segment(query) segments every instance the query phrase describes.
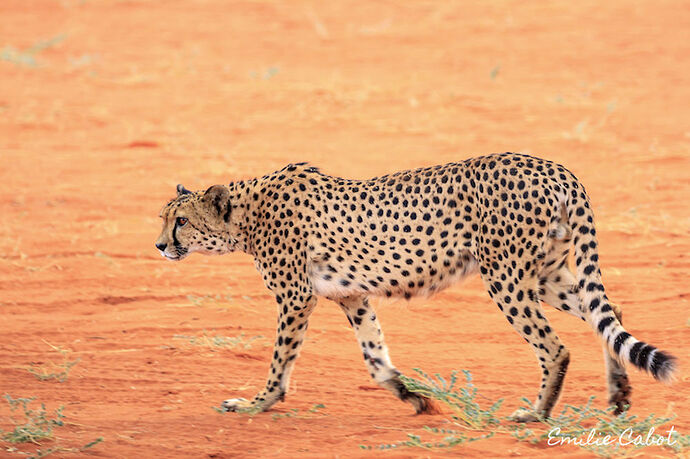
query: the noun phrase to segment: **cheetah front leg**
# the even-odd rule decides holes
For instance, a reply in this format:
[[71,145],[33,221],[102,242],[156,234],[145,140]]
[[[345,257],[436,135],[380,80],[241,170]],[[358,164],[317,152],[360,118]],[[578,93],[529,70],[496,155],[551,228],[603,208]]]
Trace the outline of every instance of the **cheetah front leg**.
[[381,328],[374,310],[370,305],[367,298],[363,296],[341,298],[336,300],[345,313],[355,332],[356,337],[360,345],[367,368],[372,378],[381,386],[392,392],[396,397],[413,405],[417,413],[433,413],[437,411],[429,399],[418,394],[408,391],[399,377],[401,373],[394,367],[390,359]]
[[[309,316],[318,302],[308,285],[288,285],[288,288],[273,288],[278,306],[278,322],[277,333],[272,360],[265,388],[251,400],[236,398],[226,400],[221,404],[225,410],[240,412],[244,411],[253,412],[258,412],[267,410],[279,400],[283,400],[288,389],[290,377],[307,329]],[[269,284],[269,288],[274,285]]]

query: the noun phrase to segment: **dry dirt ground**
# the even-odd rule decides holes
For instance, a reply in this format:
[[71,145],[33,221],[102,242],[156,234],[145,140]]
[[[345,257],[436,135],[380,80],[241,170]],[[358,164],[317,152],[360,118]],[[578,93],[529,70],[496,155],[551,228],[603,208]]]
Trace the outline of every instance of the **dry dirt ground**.
[[[228,396],[250,396],[262,386],[270,358],[276,310],[249,257],[240,253],[214,259],[196,256],[177,264],[163,260],[152,245],[160,229],[158,214],[179,181],[192,190],[264,174],[296,161],[308,161],[330,174],[362,178],[494,152],[521,151],[564,163],[588,187],[597,217],[603,275],[611,298],[622,305],[628,330],[679,357],[686,369],[690,363],[690,284],[690,8],[682,1],[580,2],[296,2],[196,0],[152,1],[3,0],[0,6],[0,304],[0,393],[35,398],[51,409],[64,405],[69,424],[56,431],[59,445],[73,448],[101,436],[105,441],[83,454],[99,457],[371,456],[401,457],[437,454],[417,449],[367,453],[358,446],[395,442],[428,426],[443,426],[448,416],[419,416],[370,382],[353,335],[338,307],[323,299],[317,309],[285,403],[254,418],[211,410]],[[506,399],[499,415],[507,415],[538,388],[539,374],[532,352],[507,323],[475,278],[429,299],[379,304],[379,313],[395,363],[405,373],[416,367],[448,375],[452,369],[470,369],[483,396]],[[605,385],[600,343],[585,324],[549,308],[546,313],[573,356],[561,403],[583,404],[591,394],[604,407]],[[690,381],[687,370],[668,388],[631,369],[635,414],[676,412],[676,429],[690,434]],[[472,457],[590,457],[575,447],[530,446],[505,436],[461,447],[448,454]],[[66,349],[69,361],[79,359],[65,382],[40,381],[26,370],[61,362],[63,357],[48,344]],[[243,343],[222,349],[202,345],[203,334],[242,338]],[[9,427],[9,408],[1,401],[0,427]],[[273,419],[296,408],[302,417]],[[318,416],[306,414],[317,403],[326,405]]]

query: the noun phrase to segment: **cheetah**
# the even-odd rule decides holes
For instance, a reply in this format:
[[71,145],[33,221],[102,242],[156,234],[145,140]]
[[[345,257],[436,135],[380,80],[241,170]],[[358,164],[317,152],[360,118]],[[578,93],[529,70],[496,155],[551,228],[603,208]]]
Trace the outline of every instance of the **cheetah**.
[[[541,384],[532,410],[519,410],[511,416],[518,423],[549,416],[559,396],[571,356],[543,314],[541,301],[587,322],[603,342],[610,405],[620,414],[630,403],[631,389],[625,367],[628,362],[665,383],[673,381],[677,360],[671,355],[635,338],[623,328],[621,309],[607,298],[601,277],[597,242],[590,200],[582,184],[566,168],[548,160],[517,153],[504,153],[400,172],[367,180],[352,180],[330,176],[306,163],[292,164],[260,178],[212,186],[205,191],[193,192],[178,184],[176,197],[162,208],[163,229],[154,246],[169,260],[181,260],[192,253],[219,254],[241,251],[254,256],[255,265],[278,305],[278,323],[273,355],[265,387],[252,399],[230,398],[221,404],[227,411],[265,411],[284,397],[318,295],[338,303],[354,330],[371,377],[398,398],[412,404],[417,414],[435,410],[431,400],[407,390],[390,358],[378,318],[367,297],[374,295],[402,297],[429,296],[477,272],[489,294],[512,326],[534,350],[541,369]],[[572,246],[576,273],[570,271],[568,257]]]

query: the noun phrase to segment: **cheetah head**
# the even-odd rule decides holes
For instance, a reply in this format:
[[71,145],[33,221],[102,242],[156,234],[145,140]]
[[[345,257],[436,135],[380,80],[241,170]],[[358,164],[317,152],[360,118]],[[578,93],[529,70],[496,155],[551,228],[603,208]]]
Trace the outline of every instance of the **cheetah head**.
[[233,251],[238,241],[232,234],[230,193],[227,186],[221,185],[214,185],[204,192],[193,192],[186,189],[181,185],[177,185],[177,197],[168,203],[160,212],[160,216],[163,220],[163,228],[155,244],[161,255],[170,260],[179,261],[194,252],[219,255]]

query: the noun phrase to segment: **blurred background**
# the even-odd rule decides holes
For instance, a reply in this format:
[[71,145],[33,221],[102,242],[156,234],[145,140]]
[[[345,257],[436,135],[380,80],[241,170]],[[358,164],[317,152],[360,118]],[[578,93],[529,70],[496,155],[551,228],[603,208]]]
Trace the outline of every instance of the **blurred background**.
[[[158,212],[180,182],[192,190],[266,174],[291,162],[308,161],[330,175],[361,178],[503,151],[524,152],[561,162],[579,177],[592,197],[600,236],[603,274],[613,298],[622,304],[632,332],[687,359],[690,204],[690,9],[685,1],[574,2],[364,1],[305,2],[193,0],[3,0],[0,7],[0,207],[0,321],[4,321],[2,391],[39,396],[53,404],[65,403],[82,428],[72,427],[65,436],[75,441],[105,432],[109,454],[133,456],[143,443],[168,456],[226,452],[239,447],[268,455],[315,453],[323,443],[347,456],[362,436],[384,441],[401,432],[366,430],[375,422],[403,427],[424,421],[394,415],[407,408],[373,389],[341,313],[325,300],[313,318],[310,340],[295,372],[295,407],[326,400],[331,421],[300,425],[299,445],[278,446],[282,436],[228,416],[220,420],[207,408],[232,395],[251,395],[261,386],[270,355],[274,307],[248,257],[192,258],[179,265],[162,261],[153,246],[160,227]],[[416,365],[443,372],[470,367],[491,396],[511,396],[505,411],[516,406],[524,383],[499,384],[507,370],[530,374],[522,395],[532,397],[538,376],[531,353],[488,300],[477,279],[425,302],[382,307],[382,318],[394,359],[404,371]],[[550,314],[575,357],[563,397],[605,396],[600,349],[589,329]],[[60,385],[40,383],[22,368],[32,362],[50,362],[51,351],[41,337],[81,356],[72,378]],[[207,332],[231,336],[265,336],[250,348],[201,353],[177,336],[198,337]],[[650,379],[634,374],[641,408],[662,410],[672,394],[689,393],[687,378],[673,392],[653,386],[654,399],[641,397]],[[191,421],[199,435],[179,441]],[[360,414],[352,418],[352,400],[362,400]],[[262,435],[264,446],[251,444],[251,435]],[[421,337],[409,325],[416,323],[428,332]],[[465,324],[447,331],[448,323]]]

